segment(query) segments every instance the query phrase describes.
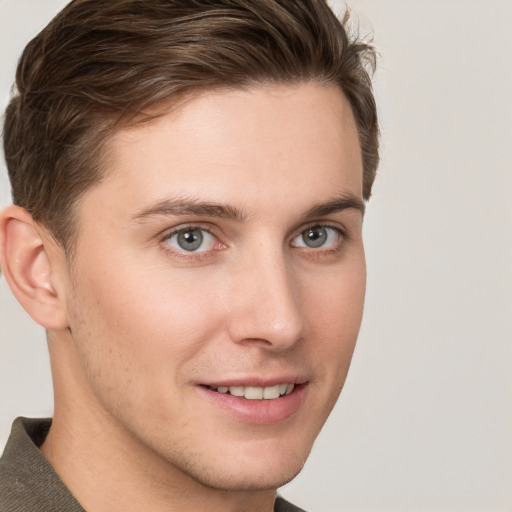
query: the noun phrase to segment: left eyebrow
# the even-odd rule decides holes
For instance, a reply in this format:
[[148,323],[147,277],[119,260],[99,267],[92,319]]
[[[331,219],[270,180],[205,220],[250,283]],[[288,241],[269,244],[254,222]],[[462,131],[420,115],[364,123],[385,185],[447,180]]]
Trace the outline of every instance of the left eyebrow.
[[152,216],[158,215],[169,216],[192,215],[223,218],[243,222],[246,218],[245,213],[241,210],[232,206],[219,204],[210,202],[203,202],[192,199],[178,199],[165,199],[148,206],[134,215],[132,220],[140,220]]
[[361,199],[354,195],[348,194],[330,201],[314,205],[306,212],[305,216],[306,218],[313,217],[321,217],[348,209],[354,209],[360,212],[364,217],[365,209],[365,204]]

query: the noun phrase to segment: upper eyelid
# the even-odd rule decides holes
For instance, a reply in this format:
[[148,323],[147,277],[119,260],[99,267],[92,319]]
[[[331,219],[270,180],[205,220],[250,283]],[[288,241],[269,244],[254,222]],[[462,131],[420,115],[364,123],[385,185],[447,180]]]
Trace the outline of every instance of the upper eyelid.
[[167,228],[161,231],[158,235],[159,239],[163,241],[180,232],[188,230],[200,229],[208,233],[217,238],[217,235],[213,231],[211,226],[206,225],[203,223],[197,223],[191,222],[189,223],[183,223],[171,228]]
[[[179,224],[173,227],[167,228],[163,230],[157,235],[161,242],[169,238],[175,234],[188,229],[200,229],[210,234],[216,238],[223,238],[215,231],[219,230],[222,236],[222,230],[217,226],[207,222],[195,221],[190,221]],[[347,239],[350,238],[348,229],[339,223],[326,220],[313,220],[301,225],[292,231],[291,235],[287,237],[290,242],[295,238],[301,235],[305,230],[317,227],[330,228],[339,232],[343,238]]]
[[312,221],[314,222],[309,222],[293,231],[292,235],[290,236],[290,240],[292,240],[303,233],[305,231],[317,227],[325,228],[329,228],[333,229],[337,231],[345,238],[349,237],[347,229],[343,226],[338,223],[334,223],[330,221]]

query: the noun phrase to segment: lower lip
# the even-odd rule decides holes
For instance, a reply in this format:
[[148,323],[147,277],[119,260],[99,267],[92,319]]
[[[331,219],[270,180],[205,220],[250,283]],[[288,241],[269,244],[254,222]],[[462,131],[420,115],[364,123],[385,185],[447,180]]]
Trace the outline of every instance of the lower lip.
[[301,406],[305,396],[306,384],[295,385],[294,390],[289,394],[276,399],[249,400],[242,397],[237,397],[227,393],[220,393],[203,386],[198,387],[199,391],[210,400],[220,407],[237,420],[247,423],[258,424],[274,424],[283,421],[297,413]]

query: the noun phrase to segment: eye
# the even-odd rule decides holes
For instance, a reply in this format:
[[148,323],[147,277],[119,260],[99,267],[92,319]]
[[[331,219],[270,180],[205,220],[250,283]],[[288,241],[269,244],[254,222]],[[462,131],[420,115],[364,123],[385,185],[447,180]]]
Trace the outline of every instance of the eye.
[[321,225],[318,225],[307,228],[292,240],[291,245],[297,247],[307,247],[312,249],[325,248],[323,249],[335,248],[340,242],[342,235],[339,229],[333,227]]
[[205,229],[197,227],[186,227],[170,234],[165,240],[166,243],[175,250],[189,252],[205,252],[211,250],[215,247],[216,241],[215,237]]

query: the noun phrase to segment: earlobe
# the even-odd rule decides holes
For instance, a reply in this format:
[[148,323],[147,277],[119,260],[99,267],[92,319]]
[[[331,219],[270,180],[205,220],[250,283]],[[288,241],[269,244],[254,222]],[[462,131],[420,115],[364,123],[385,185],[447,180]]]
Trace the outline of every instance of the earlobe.
[[50,330],[58,330],[67,328],[67,321],[63,301],[51,279],[55,271],[48,250],[49,240],[45,240],[32,217],[25,209],[17,206],[9,206],[0,214],[0,256],[1,268],[12,291],[22,306],[37,323]]

